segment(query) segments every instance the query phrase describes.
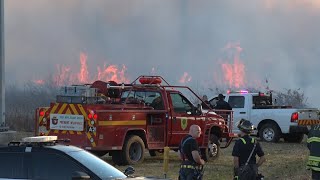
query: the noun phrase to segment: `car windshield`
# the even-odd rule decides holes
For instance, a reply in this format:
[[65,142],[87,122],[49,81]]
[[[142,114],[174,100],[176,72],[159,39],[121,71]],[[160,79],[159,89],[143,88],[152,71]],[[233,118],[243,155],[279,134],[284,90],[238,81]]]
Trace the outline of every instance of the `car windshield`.
[[99,158],[94,155],[83,150],[79,150],[81,151],[69,151],[68,154],[75,159],[85,166],[97,175],[102,179],[104,180],[119,179],[123,179],[127,177],[127,176],[117,169]]

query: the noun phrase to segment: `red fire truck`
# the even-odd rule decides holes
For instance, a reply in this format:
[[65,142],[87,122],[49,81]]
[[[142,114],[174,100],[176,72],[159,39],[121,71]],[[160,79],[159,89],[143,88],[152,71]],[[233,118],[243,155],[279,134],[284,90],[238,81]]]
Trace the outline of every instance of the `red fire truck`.
[[[202,156],[207,160],[213,159],[218,157],[220,148],[227,148],[235,134],[231,131],[233,115],[232,111],[224,113],[228,115],[221,115],[222,112],[218,112],[211,110],[205,113],[202,112],[201,102],[201,98],[188,87],[184,86],[172,86],[160,76],[140,76],[130,84],[118,84],[113,81],[106,82],[100,81],[96,81],[92,84],[66,86],[61,88],[56,98],[56,102],[52,102],[49,107],[41,107],[36,110],[36,120],[35,135],[55,135],[62,139],[66,138],[71,140],[71,144],[86,149],[97,155],[101,156],[109,153],[115,163],[119,165],[134,164],[142,162],[144,159],[146,149],[151,156],[155,156],[156,152],[162,152],[167,145],[172,150],[177,151],[181,140],[188,132],[190,125],[195,124],[199,125],[202,130],[202,134],[198,141]],[[187,91],[193,99],[191,102],[182,92]],[[198,101],[198,105],[193,104]]]

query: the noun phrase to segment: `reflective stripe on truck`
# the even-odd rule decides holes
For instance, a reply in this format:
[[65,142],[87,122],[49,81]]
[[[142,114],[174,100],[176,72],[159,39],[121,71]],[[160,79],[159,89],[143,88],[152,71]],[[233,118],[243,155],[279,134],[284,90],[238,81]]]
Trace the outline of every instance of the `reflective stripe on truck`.
[[320,124],[320,120],[298,120],[298,125],[307,125]]

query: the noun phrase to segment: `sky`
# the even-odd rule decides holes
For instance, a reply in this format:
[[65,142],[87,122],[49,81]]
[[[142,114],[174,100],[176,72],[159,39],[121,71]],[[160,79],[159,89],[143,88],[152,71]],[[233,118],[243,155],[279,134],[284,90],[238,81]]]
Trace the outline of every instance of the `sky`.
[[[61,76],[66,69],[71,74],[87,73],[85,81],[95,81],[104,70],[116,69],[116,76],[126,76],[120,80],[133,81],[138,75],[161,75],[172,84],[181,84],[190,86],[194,89],[212,96],[208,90],[218,87],[237,88],[257,87],[263,89],[268,85],[270,89],[279,90],[300,88],[306,95],[311,106],[320,107],[320,98],[318,94],[320,87],[318,79],[320,63],[320,43],[318,36],[320,29],[320,1],[314,0],[244,0],[240,1],[232,0],[116,0],[30,0],[26,1],[16,0],[5,0],[5,53],[6,83],[13,83],[20,85],[29,82],[42,82],[53,76]],[[111,76],[103,76],[105,81],[109,80]]]

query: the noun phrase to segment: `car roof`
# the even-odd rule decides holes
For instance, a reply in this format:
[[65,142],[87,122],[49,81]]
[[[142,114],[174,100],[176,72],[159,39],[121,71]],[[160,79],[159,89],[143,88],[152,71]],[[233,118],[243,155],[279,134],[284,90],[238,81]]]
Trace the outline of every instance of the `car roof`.
[[37,151],[41,150],[42,151],[51,150],[55,150],[63,152],[68,154],[69,152],[82,151],[84,150],[80,148],[75,146],[62,144],[40,145],[42,144],[18,144],[18,142],[12,142],[7,145],[8,146],[2,145],[0,145],[0,152],[9,152],[7,151],[14,152],[26,152],[26,148],[30,148],[35,150]]
[[48,146],[45,147],[49,148],[54,149],[62,151],[66,153],[78,151],[82,151],[84,150],[80,148],[75,146],[70,145],[66,145],[56,144],[58,145]]

